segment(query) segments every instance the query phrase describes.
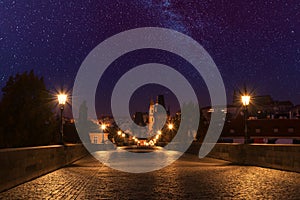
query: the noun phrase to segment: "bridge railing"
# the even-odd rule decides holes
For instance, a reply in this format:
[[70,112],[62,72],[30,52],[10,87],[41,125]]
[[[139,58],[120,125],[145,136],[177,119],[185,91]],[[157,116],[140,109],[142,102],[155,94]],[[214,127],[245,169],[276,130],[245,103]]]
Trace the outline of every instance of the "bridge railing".
[[37,147],[11,148],[4,149],[0,149],[0,192],[8,189],[25,182],[50,172],[67,165],[81,158],[87,154],[86,150],[82,144],[69,144],[65,146],[61,145],[41,146]]
[[[250,144],[224,143],[217,143],[207,157],[210,157],[230,161],[237,164],[244,165],[249,165],[258,166],[277,169],[298,172],[300,172],[300,144]],[[198,155],[201,143],[195,141],[190,147],[187,152]]]

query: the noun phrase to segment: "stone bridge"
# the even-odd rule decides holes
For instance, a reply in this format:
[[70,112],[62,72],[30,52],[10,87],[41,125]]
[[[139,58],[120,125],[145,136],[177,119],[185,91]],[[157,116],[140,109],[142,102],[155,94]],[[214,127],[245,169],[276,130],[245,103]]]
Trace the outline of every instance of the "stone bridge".
[[200,144],[194,143],[187,152],[181,158],[165,168],[153,172],[132,174],[115,170],[104,165],[86,152],[82,145],[54,146],[0,150],[1,171],[0,176],[0,184],[1,188],[0,199],[299,199],[300,193],[299,187],[300,183],[299,164],[300,146],[294,145],[250,145],[228,144],[217,144],[209,156],[201,160],[196,155]]

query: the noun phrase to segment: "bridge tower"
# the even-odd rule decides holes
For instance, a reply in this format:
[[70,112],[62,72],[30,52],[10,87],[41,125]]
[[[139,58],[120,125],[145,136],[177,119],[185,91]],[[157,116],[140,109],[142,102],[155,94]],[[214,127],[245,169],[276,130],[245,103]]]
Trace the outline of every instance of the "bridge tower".
[[149,132],[150,134],[153,130],[154,120],[154,102],[152,98],[151,98],[150,102],[149,111],[149,122],[148,126],[149,128]]

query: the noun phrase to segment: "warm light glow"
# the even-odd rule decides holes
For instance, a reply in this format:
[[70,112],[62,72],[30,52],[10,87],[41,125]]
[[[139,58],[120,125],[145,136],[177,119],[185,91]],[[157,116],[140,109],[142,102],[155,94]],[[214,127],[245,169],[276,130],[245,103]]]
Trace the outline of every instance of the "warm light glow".
[[65,105],[67,101],[67,95],[65,94],[58,94],[57,96],[59,104],[61,105]]
[[106,125],[104,124],[102,124],[101,127],[102,130],[105,130],[106,129]]
[[156,135],[156,139],[159,139],[159,135]]
[[156,132],[159,134],[160,136],[162,133],[160,130]]
[[122,137],[125,138],[125,133],[124,134],[123,132]]
[[117,134],[120,136],[122,133],[122,131],[118,131]]
[[173,124],[168,124],[168,127],[171,131],[174,127]]
[[242,102],[244,106],[248,106],[250,102],[251,97],[248,95],[243,95],[241,98]]

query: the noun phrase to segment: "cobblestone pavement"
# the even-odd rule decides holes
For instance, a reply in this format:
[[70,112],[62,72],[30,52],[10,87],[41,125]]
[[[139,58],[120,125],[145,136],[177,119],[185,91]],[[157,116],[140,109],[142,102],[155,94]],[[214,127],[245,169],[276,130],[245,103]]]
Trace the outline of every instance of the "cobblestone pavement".
[[166,168],[153,172],[141,174],[133,174],[117,171],[109,168],[101,164],[91,156],[87,156],[71,165],[11,189],[0,194],[0,199],[300,199],[300,174],[296,173],[250,166],[236,166],[224,161],[206,158],[199,160],[196,156],[185,154],[182,158]]

